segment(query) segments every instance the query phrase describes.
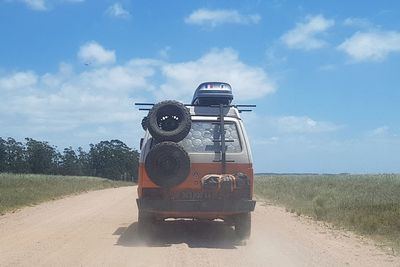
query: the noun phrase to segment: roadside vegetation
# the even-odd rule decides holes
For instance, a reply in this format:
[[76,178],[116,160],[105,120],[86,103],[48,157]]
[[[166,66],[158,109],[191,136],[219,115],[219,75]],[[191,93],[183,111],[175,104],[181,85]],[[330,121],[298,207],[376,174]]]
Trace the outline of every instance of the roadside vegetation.
[[67,195],[82,193],[86,191],[103,189],[107,188],[134,185],[133,183],[120,181],[114,181],[107,179],[93,177],[77,176],[38,175],[32,174],[16,174],[0,173],[0,215],[8,211],[11,211],[21,207],[33,205],[46,201],[57,199]]
[[262,198],[284,206],[291,212],[310,216],[316,219],[329,222],[336,226],[351,230],[364,235],[368,235],[378,240],[387,242],[399,252],[400,246],[400,175],[389,174],[381,175],[277,175],[255,176],[255,193]]
[[119,140],[102,141],[96,144],[89,144],[90,149],[87,152],[80,147],[75,151],[72,147],[64,148],[61,153],[57,147],[50,145],[48,142],[35,140],[31,138],[25,138],[25,142],[20,142],[10,137],[4,139],[0,136],[0,173],[22,173],[45,174],[60,175],[83,176],[91,176],[107,178],[114,180],[134,181],[137,179],[138,161],[139,155],[138,151],[127,146],[126,144]]

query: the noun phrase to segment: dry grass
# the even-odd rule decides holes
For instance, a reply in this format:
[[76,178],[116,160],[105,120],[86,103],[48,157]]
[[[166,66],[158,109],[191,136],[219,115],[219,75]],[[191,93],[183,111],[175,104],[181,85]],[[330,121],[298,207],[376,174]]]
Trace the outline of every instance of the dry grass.
[[46,201],[56,199],[67,195],[76,194],[87,191],[96,190],[114,187],[133,185],[132,183],[124,182],[92,177],[72,176],[41,175],[25,174],[16,174],[0,173],[0,214],[3,214],[8,211],[11,211],[24,206],[33,205]]
[[259,176],[255,178],[255,191],[258,196],[285,206],[289,211],[310,216],[316,219],[330,222],[337,226],[352,230],[358,233],[371,236],[380,240],[384,240],[396,248],[400,249],[400,175],[386,174],[388,175],[283,175]]

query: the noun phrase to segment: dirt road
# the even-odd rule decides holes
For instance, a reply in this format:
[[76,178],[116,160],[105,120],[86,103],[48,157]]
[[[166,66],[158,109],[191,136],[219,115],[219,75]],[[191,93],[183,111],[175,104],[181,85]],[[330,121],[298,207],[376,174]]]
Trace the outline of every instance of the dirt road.
[[187,221],[167,222],[159,228],[155,237],[145,242],[139,240],[137,232],[136,186],[91,192],[27,208],[15,213],[0,216],[0,266],[400,266],[400,259],[389,255],[390,251],[384,251],[375,247],[369,242],[348,233],[336,231],[305,218],[298,217],[280,208],[259,203],[253,215],[253,227],[252,238],[245,244],[238,243],[235,239],[233,229],[219,222],[199,224]]

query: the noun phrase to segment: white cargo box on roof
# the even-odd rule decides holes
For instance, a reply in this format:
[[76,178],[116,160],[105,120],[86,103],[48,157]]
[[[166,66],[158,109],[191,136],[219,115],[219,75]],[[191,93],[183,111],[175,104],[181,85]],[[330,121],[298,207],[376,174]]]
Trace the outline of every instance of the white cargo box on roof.
[[199,85],[195,91],[192,101],[192,105],[207,105],[205,106],[222,104],[226,105],[230,105],[233,99],[233,95],[231,86],[227,83],[221,82],[206,82]]

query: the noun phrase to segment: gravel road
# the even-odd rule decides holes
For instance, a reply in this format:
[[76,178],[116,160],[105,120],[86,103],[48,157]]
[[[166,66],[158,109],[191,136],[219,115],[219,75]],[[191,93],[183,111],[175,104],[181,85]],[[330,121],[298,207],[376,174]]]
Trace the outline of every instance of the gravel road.
[[251,239],[245,243],[236,241],[233,229],[220,222],[204,223],[197,223],[190,221],[174,221],[166,222],[158,228],[153,237],[144,241],[138,238],[137,227],[136,187],[124,187],[91,192],[46,203],[37,206],[25,208],[17,212],[0,216],[0,266],[220,266],[400,266],[400,258],[394,257],[389,249],[379,248],[366,238],[358,237],[350,233],[331,229],[330,227],[303,217],[292,214],[279,207],[258,203],[253,216],[253,229]]

